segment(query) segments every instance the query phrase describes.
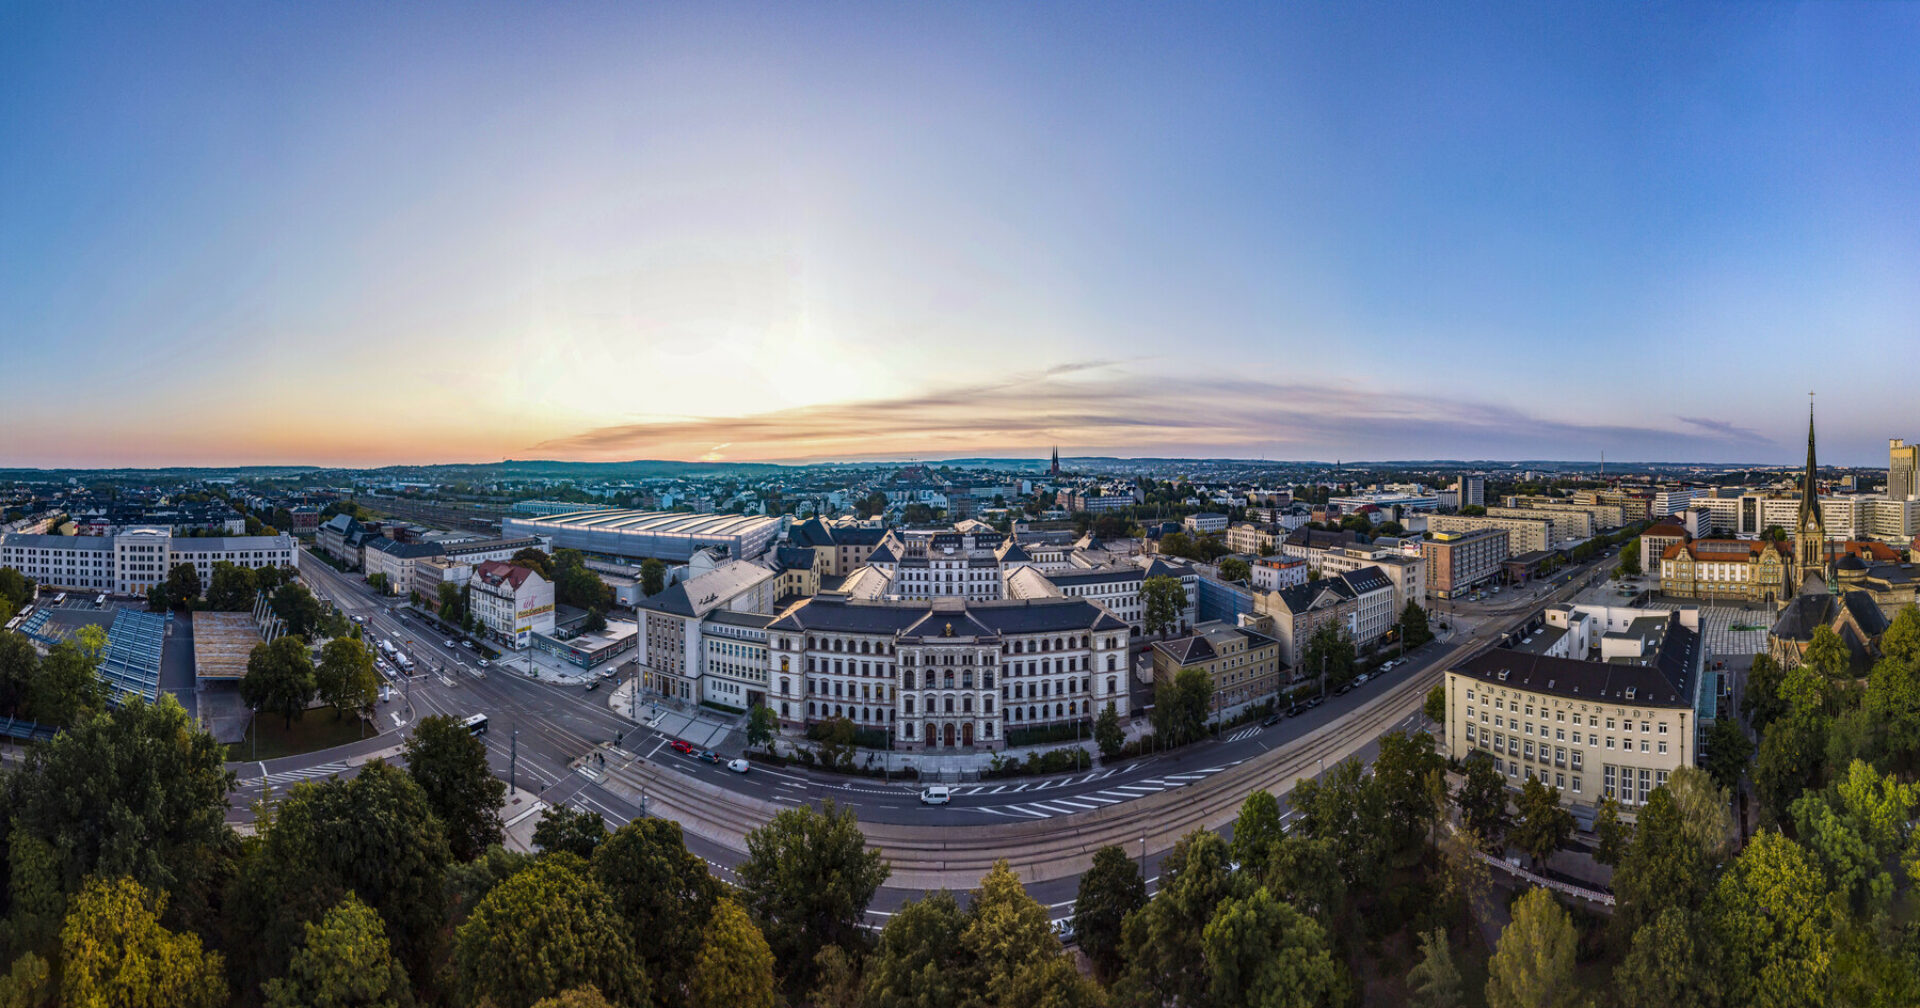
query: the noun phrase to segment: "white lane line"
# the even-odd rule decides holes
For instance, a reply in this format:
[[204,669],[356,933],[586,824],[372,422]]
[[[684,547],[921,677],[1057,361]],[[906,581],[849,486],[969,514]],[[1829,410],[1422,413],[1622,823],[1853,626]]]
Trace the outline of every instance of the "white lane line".
[[1079,800],[1091,801],[1096,802],[1102,805],[1118,803],[1118,799],[1104,798],[1098,797],[1094,795],[1079,795],[1075,797]]
[[[1134,785],[1120,785],[1115,788],[1103,793],[1110,793],[1115,790],[1122,791],[1136,791],[1146,793],[1159,792],[1167,789],[1162,787],[1140,784]],[[1130,797],[1136,797],[1139,795],[1130,795]]]
[[1053,813],[1049,811],[1041,811],[1028,806],[1017,805],[1005,806],[1010,810],[1038,818],[1049,818]]
[[1007,786],[1005,785],[1001,785],[993,788],[986,793],[991,794],[997,794],[1005,790]]
[[1096,808],[1100,806],[1086,804],[1076,799],[1052,799],[1050,804],[1057,805],[1065,805],[1084,810]]

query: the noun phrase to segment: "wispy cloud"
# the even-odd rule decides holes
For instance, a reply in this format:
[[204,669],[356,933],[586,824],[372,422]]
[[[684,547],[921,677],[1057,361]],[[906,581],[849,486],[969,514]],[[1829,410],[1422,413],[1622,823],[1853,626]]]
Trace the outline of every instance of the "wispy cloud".
[[1601,451],[1619,459],[1754,458],[1776,445],[1750,429],[1699,418],[1676,417],[1674,426],[1594,423],[1539,415],[1495,403],[1405,393],[1358,383],[1317,383],[1145,375],[1108,361],[1087,361],[976,383],[937,388],[891,398],[807,406],[729,417],[648,417],[542,442],[535,451],[589,459],[714,457],[723,448],[731,459],[793,460],[937,454],[1020,454],[1059,444],[1076,453],[1249,455],[1302,458],[1419,457],[1593,458]]

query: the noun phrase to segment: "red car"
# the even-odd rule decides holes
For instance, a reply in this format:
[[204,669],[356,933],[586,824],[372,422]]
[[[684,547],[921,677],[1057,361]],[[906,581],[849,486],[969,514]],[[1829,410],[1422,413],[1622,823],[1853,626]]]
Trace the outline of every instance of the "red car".
[[679,752],[689,754],[695,751],[695,747],[689,743],[682,740],[674,740],[670,742],[670,747]]

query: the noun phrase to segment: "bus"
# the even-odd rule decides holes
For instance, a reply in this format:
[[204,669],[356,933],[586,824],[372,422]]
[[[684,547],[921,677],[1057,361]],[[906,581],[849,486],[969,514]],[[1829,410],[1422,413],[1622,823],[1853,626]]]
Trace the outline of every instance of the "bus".
[[470,735],[477,736],[483,735],[487,732],[488,720],[484,714],[476,714],[470,716],[463,721],[463,725],[468,731]]
[[62,592],[57,594],[53,601],[52,606],[57,607],[62,606],[66,602],[67,596],[66,592]]
[[107,599],[107,595],[103,593],[97,596],[93,606],[97,609],[104,609]]

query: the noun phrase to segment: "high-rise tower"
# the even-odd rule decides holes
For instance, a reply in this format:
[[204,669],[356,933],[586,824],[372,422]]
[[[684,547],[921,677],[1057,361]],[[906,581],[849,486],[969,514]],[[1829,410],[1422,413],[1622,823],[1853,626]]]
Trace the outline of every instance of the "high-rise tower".
[[[1801,593],[1811,590],[1829,591],[1835,583],[1831,573],[1827,568],[1827,553],[1824,517],[1818,500],[1817,471],[1813,407],[1810,394],[1807,457],[1795,533],[1795,567]],[[1818,583],[1814,582],[1816,575],[1821,579]]]
[[1920,444],[1907,445],[1904,439],[1890,439],[1890,458],[1886,495],[1892,501],[1906,501],[1914,499],[1920,492],[1920,485],[1916,485],[1916,477],[1920,472]]

